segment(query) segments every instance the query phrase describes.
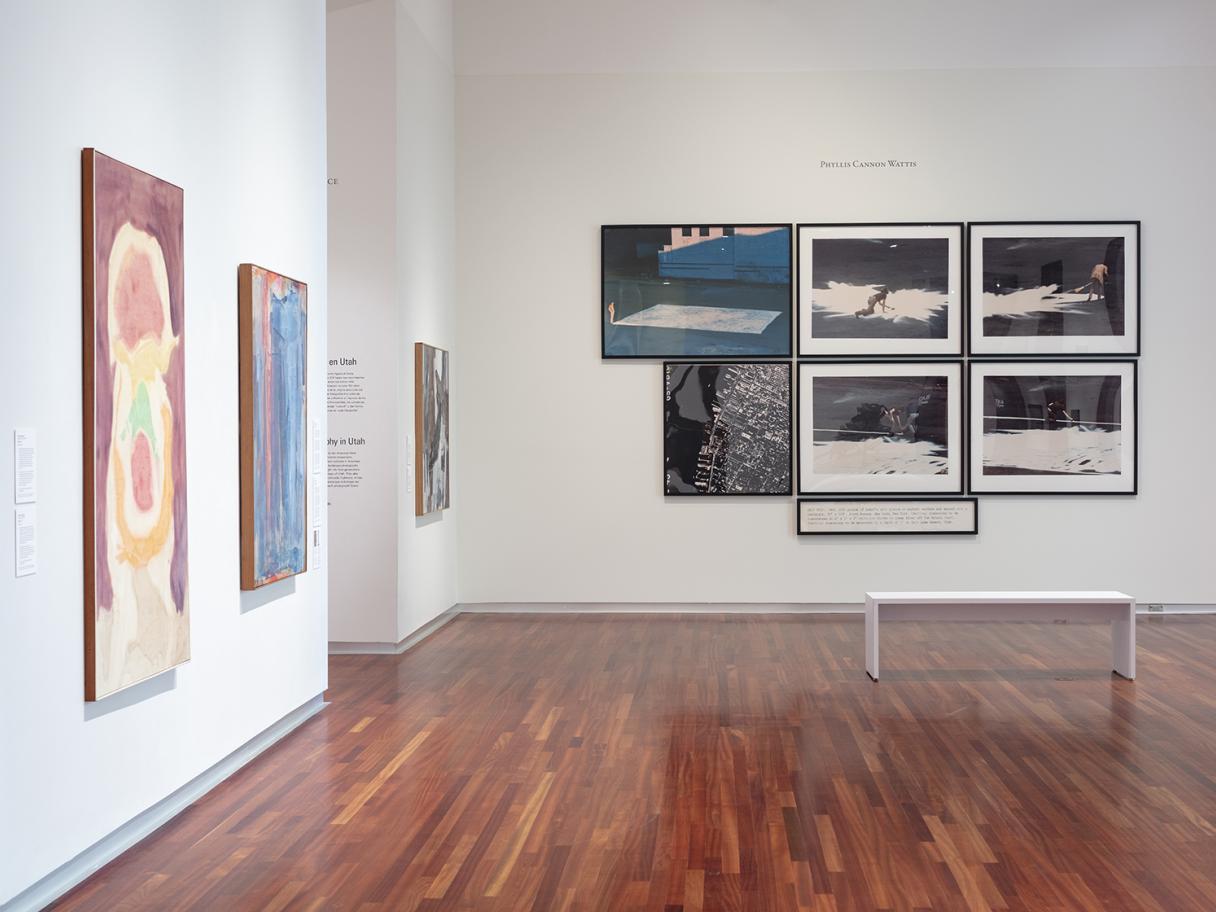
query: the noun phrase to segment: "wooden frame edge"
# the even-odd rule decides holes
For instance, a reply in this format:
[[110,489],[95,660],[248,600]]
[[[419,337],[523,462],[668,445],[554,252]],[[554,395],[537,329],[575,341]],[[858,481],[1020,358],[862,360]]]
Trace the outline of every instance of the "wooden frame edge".
[[86,702],[95,702],[98,698],[96,691],[96,592],[95,462],[93,455],[95,444],[95,283],[94,256],[95,238],[94,183],[96,149],[84,148],[81,153],[82,175],[82,336],[83,510],[84,638],[84,698]]

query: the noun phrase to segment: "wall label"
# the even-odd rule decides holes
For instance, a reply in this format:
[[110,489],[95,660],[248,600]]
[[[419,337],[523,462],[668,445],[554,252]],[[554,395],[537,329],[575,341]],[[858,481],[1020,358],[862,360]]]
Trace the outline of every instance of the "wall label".
[[30,505],[15,509],[15,576],[20,577],[29,576],[37,573],[37,521],[36,506]]
[[36,443],[36,431],[32,428],[17,428],[14,433],[14,501],[18,504],[33,503],[37,498]]
[[976,498],[832,498],[798,501],[797,531],[799,535],[844,534],[976,534],[978,530],[978,503]]

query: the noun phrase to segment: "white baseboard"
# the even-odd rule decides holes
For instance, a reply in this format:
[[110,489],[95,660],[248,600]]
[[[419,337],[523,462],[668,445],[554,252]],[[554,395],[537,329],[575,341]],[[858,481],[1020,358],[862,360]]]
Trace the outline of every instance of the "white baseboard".
[[[788,603],[628,602],[483,602],[479,603],[462,603],[454,609],[464,613],[520,613],[524,614],[567,613],[591,614],[600,613],[723,613],[748,614],[785,613],[828,614],[864,614],[863,603]],[[1138,614],[1216,614],[1216,604],[1163,604],[1161,612],[1150,612],[1148,606],[1153,602],[1140,602],[1137,606]]]
[[743,614],[800,613],[830,614],[839,613],[863,613],[862,603],[787,603],[646,602],[484,602],[480,603],[463,603],[457,607],[464,613],[701,613],[718,614],[722,613]]
[[457,616],[462,610],[460,605],[454,605],[397,643],[331,641],[328,645],[329,655],[360,655],[364,654],[383,655],[399,655],[421,642]]
[[[1147,602],[1137,602],[1137,614],[1216,614],[1216,604],[1201,604],[1197,603],[1177,604],[1166,604]],[[1149,604],[1161,604],[1162,611],[1149,611]]]
[[208,769],[175,791],[0,906],[0,912],[35,912],[62,896],[112,860],[151,834],[208,792],[325,707],[323,694],[319,694],[282,718]]

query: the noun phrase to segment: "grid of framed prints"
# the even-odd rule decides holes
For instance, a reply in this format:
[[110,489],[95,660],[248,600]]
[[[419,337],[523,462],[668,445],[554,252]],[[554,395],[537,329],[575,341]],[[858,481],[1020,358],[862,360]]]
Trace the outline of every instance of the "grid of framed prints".
[[601,227],[601,357],[663,360],[663,489],[665,496],[797,495],[796,530],[799,535],[868,534],[977,534],[978,499],[964,494],[1137,493],[1136,358],[1140,353],[1140,223],[1135,221],[1023,222],[749,223],[610,225]]
[[962,355],[962,298],[963,224],[798,224],[798,350],[800,356],[907,356],[956,357]]

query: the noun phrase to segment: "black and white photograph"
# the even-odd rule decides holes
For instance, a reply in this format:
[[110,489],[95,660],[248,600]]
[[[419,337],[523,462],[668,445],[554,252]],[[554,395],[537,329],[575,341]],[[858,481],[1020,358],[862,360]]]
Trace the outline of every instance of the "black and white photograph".
[[973,362],[971,366],[971,451],[970,486],[973,493],[1134,493],[1136,489],[1135,364],[1130,361],[1096,361],[1088,362]]
[[972,355],[1132,355],[1139,353],[1139,222],[1068,223],[973,223],[969,226],[971,338]]
[[447,509],[450,504],[449,438],[449,394],[448,351],[418,341],[415,345],[415,407],[416,475],[415,508],[416,515],[421,516]]
[[827,493],[962,493],[962,368],[959,362],[922,363],[918,362],[803,363],[799,365],[799,491],[804,494]]
[[665,363],[664,368],[664,489],[666,495],[788,495],[792,493],[792,440],[791,365],[787,363],[722,363]]
[[602,357],[607,358],[659,358],[788,357],[792,354],[792,225],[703,224],[699,225],[617,225],[601,227],[601,294]]
[[798,311],[799,356],[958,356],[962,354],[962,223],[935,224],[799,224],[798,229],[799,291]]

